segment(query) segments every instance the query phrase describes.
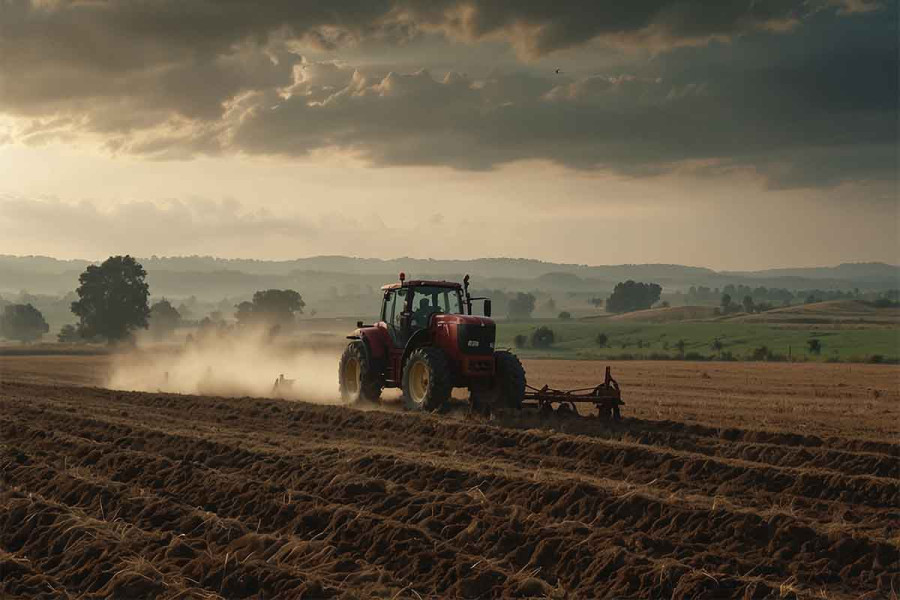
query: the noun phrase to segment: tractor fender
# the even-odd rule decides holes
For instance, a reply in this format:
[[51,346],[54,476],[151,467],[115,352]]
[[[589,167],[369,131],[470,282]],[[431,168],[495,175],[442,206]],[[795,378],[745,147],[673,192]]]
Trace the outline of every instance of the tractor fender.
[[364,342],[367,352],[369,358],[380,361],[386,359],[390,345],[390,339],[385,329],[378,327],[367,327],[356,331],[352,339],[358,339]]
[[400,372],[402,373],[406,361],[411,353],[421,346],[430,345],[431,341],[430,333],[428,329],[420,329],[411,335],[404,348],[400,363]]
[[363,354],[366,361],[375,372],[383,375],[386,364],[386,356],[384,353],[380,356],[373,351],[371,336],[367,336],[363,331],[358,335],[347,336],[348,339],[353,340],[350,344],[357,343],[362,349]]

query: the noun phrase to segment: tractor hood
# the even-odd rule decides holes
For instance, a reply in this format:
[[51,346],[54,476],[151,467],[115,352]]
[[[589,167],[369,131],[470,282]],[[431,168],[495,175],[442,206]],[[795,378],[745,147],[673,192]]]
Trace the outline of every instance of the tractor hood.
[[452,314],[438,314],[434,316],[434,324],[463,324],[487,327],[496,325],[493,319],[486,317],[470,315]]

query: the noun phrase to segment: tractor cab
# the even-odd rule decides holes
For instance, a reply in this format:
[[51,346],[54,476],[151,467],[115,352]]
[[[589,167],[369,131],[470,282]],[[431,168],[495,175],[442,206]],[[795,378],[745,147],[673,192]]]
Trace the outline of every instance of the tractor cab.
[[400,273],[400,282],[381,287],[384,293],[379,325],[384,324],[394,345],[398,347],[405,346],[410,337],[417,332],[429,328],[433,315],[465,315],[471,312],[471,299],[464,295],[464,287],[455,282],[427,280],[405,280],[405,274]]

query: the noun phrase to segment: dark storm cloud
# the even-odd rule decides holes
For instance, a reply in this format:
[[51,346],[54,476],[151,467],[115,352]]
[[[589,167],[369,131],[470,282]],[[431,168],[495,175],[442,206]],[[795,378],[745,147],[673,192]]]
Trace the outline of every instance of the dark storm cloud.
[[[34,143],[88,132],[100,135],[110,149],[161,158],[183,158],[199,153],[242,152],[299,156],[327,147],[354,150],[376,164],[444,165],[480,170],[517,159],[547,159],[576,168],[611,168],[638,175],[660,172],[684,161],[698,161],[711,171],[739,167],[756,168],[776,186],[827,185],[854,179],[892,179],[896,150],[897,50],[895,5],[867,13],[875,5],[861,0],[705,0],[638,0],[629,3],[603,2],[348,0],[334,2],[170,0],[117,2],[0,0],[0,112],[30,119],[15,136]],[[335,62],[307,62],[298,54],[297,43],[335,49],[366,39],[394,45],[424,32],[470,42],[502,39],[528,58],[598,40],[604,44],[668,49],[655,63],[639,64],[629,73],[601,73],[576,79],[531,71],[470,79],[459,74],[384,73]]]
[[233,144],[248,151],[300,155],[324,146],[355,148],[377,164],[447,165],[469,169],[486,169],[513,160],[547,158],[574,168],[610,168],[636,175],[660,173],[686,161],[695,161],[700,172],[716,173],[736,168],[755,168],[773,187],[830,186],[845,181],[894,180],[897,161],[897,71],[895,26],[870,20],[853,30],[831,21],[797,36],[761,36],[738,44],[682,51],[644,75],[596,75],[574,80],[528,74],[496,75],[475,82],[453,73],[441,79],[426,72],[371,78],[347,68],[345,86],[324,99],[310,102],[301,94],[284,101],[256,102],[236,125]]
[[623,43],[654,43],[660,45],[677,45],[701,43],[713,37],[726,38],[733,35],[758,30],[784,30],[819,11],[831,9],[846,12],[869,11],[877,5],[873,2],[846,0],[677,0],[634,0],[627,2],[576,0],[565,2],[549,2],[545,0],[472,0],[465,2],[449,0],[427,3],[408,2],[409,12],[414,22],[440,28],[461,38],[478,40],[499,34],[514,42],[524,54],[536,56],[603,37]]

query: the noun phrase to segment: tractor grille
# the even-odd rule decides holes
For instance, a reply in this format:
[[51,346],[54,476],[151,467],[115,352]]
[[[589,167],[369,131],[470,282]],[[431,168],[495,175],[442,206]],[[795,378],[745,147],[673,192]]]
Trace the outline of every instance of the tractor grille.
[[466,374],[471,375],[491,375],[493,372],[494,363],[492,358],[477,358],[473,359],[470,359],[465,363],[466,367]]
[[491,355],[494,349],[495,335],[495,324],[489,324],[483,325],[477,324],[458,324],[458,341],[461,352],[472,355]]

